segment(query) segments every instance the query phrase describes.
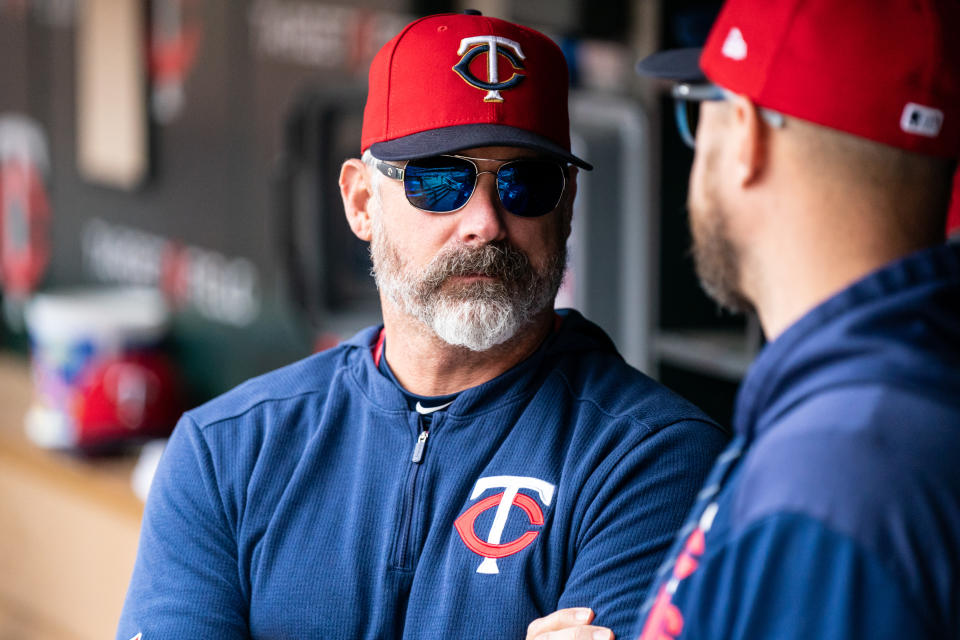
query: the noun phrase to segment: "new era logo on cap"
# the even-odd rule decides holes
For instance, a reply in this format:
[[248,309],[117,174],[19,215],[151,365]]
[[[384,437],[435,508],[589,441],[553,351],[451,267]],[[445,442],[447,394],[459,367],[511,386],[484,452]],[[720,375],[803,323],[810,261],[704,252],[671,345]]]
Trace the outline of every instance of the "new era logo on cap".
[[723,55],[734,60],[744,60],[747,56],[747,44],[739,28],[733,27],[729,32],[723,44],[721,51]]
[[943,126],[944,115],[941,110],[910,102],[906,104],[902,114],[900,125],[904,132],[933,138],[938,136]]

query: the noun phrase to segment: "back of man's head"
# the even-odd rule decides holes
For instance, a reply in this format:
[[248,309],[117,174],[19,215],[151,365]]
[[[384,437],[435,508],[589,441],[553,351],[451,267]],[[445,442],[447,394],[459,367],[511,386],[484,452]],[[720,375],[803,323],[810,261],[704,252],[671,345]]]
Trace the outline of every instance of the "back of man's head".
[[904,245],[917,247],[928,245],[942,238],[956,163],[951,159],[914,152],[795,118],[788,118],[786,126],[778,134],[781,147],[787,148],[788,164],[783,169],[783,189],[791,194],[811,190],[823,194],[841,194],[832,204],[850,208],[849,214],[854,214],[851,204],[878,225],[882,225]]
[[658,54],[641,63],[640,72],[691,82],[708,81],[749,99],[758,106],[787,115],[788,125],[781,133],[810,157],[805,164],[813,176],[838,177],[855,181],[850,188],[875,187],[888,190],[930,181],[938,203],[960,149],[960,2],[953,0],[727,0],[698,59],[683,51]]
[[952,173],[960,148],[960,1],[948,0],[727,0],[702,50],[663,51],[640,62],[638,72],[681,82],[673,91],[677,99],[719,101],[703,110],[692,179],[690,206],[695,248],[708,257],[720,256],[736,267],[717,278],[716,260],[697,260],[702,280],[750,302],[757,309],[768,336],[774,336],[813,305],[886,263],[943,240]]
[[751,98],[757,105],[786,114],[791,125],[782,132],[807,156],[796,177],[845,184],[849,196],[867,198],[880,217],[899,211],[909,216],[919,212],[925,220],[890,221],[896,228],[913,234],[926,225],[943,232],[953,164],[960,150],[960,2],[953,0],[793,0],[774,2],[728,1],[714,27],[699,62],[707,77],[724,88]]

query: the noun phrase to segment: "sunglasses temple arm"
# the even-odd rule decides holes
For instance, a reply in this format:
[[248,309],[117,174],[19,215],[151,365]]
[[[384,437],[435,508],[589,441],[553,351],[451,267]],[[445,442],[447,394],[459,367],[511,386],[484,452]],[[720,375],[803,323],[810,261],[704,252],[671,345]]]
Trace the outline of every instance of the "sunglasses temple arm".
[[695,148],[695,140],[693,134],[690,129],[689,122],[687,115],[687,106],[684,100],[680,99],[675,99],[674,104],[674,113],[677,126],[681,137],[685,144],[691,149]]
[[403,168],[395,166],[380,160],[377,160],[376,165],[377,168],[382,174],[388,178],[401,181],[404,179],[405,171]]

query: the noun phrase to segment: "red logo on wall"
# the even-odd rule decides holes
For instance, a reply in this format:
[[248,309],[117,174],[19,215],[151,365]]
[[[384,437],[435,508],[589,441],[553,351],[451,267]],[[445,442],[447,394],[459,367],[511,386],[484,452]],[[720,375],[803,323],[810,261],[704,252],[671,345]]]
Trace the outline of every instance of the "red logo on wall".
[[6,293],[13,298],[24,299],[35,289],[44,274],[49,261],[49,228],[50,206],[45,183],[48,161],[46,138],[38,124],[24,116],[5,116],[0,119],[0,281]]
[[154,0],[151,4],[151,25],[149,58],[151,75],[153,116],[161,123],[168,123],[176,119],[182,111],[186,102],[185,81],[196,62],[202,38],[202,30],[199,12],[201,8],[197,0]]

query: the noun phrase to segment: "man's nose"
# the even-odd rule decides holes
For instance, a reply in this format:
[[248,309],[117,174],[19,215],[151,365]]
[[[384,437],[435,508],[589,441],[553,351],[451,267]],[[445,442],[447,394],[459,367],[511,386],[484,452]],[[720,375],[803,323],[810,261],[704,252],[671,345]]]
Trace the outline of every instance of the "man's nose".
[[501,204],[496,186],[496,176],[491,172],[480,172],[477,177],[477,183],[473,194],[468,202],[459,213],[459,230],[461,243],[484,244],[504,239],[506,235],[506,227],[504,223],[504,217],[506,213]]

